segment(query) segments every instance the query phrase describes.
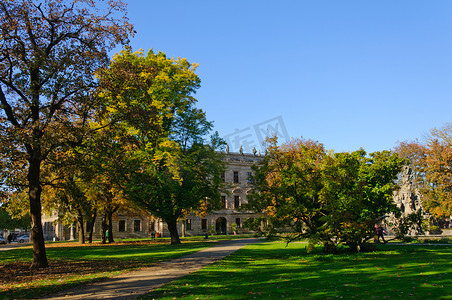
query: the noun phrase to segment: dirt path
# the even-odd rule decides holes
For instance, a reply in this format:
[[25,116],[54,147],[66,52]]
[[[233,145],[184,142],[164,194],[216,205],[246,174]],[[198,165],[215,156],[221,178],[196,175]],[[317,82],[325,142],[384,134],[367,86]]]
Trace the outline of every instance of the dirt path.
[[42,299],[122,299],[133,299],[167,283],[175,279],[196,271],[234,252],[248,244],[262,242],[262,240],[253,238],[251,239],[246,239],[225,241],[220,244],[174,260],[160,263],[152,267],[144,268],[137,271],[125,273],[105,280],[74,288],[52,296],[48,296]]
[[10,244],[4,244],[0,245],[0,251],[6,251],[11,250],[17,248],[23,247],[31,245],[30,243],[20,243],[14,242]]

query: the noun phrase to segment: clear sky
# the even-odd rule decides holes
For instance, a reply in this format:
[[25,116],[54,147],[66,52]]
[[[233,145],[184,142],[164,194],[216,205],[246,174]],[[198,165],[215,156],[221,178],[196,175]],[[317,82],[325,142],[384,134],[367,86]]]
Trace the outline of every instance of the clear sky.
[[129,17],[137,32],[131,43],[133,49],[163,51],[170,57],[185,57],[191,62],[199,63],[198,73],[203,83],[196,95],[199,107],[206,111],[208,119],[214,121],[215,129],[231,143],[231,150],[236,151],[239,141],[257,148],[263,128],[269,125],[278,131],[283,140],[288,137],[303,137],[319,141],[335,151],[353,151],[361,147],[370,152],[393,148],[398,141],[421,139],[432,128],[441,126],[452,119],[452,1],[446,0],[378,0],[281,0],[277,1],[255,0],[178,0],[125,0],[128,4]]

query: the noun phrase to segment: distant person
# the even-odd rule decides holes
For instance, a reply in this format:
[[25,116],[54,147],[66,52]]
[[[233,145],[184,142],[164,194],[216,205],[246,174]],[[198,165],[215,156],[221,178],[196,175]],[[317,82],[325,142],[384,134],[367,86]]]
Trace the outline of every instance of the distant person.
[[384,233],[386,230],[380,225],[375,224],[377,225],[375,225],[377,238],[378,243],[380,239],[380,236],[383,242],[383,243],[387,243],[386,242],[384,238]]
[[12,240],[12,235],[10,232],[9,235],[7,237],[8,244],[11,244]]
[[152,230],[151,235],[152,240],[155,240],[155,235],[156,237],[155,231],[153,231]]

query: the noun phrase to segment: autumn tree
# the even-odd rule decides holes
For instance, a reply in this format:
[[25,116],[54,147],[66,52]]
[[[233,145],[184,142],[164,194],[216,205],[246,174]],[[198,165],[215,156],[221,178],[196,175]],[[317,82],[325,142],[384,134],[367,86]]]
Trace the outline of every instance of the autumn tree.
[[105,108],[98,122],[99,126],[110,122],[116,134],[112,139],[117,147],[121,147],[126,154],[124,162],[119,164],[123,178],[118,180],[122,185],[125,194],[133,201],[168,224],[172,244],[180,243],[176,222],[186,214],[203,206],[207,208],[220,202],[219,186],[221,181],[220,176],[223,164],[219,155],[215,151],[220,144],[217,136],[208,146],[205,139],[213,124],[206,120],[205,113],[195,107],[196,99],[192,96],[201,83],[195,72],[197,66],[189,63],[186,59],[169,59],[162,51],[156,54],[151,50],[145,55],[140,51],[133,53],[129,47],[119,54],[115,55],[110,66],[98,74],[102,85],[98,96],[103,100]]
[[271,232],[279,229],[290,228],[292,233],[288,237],[288,242],[302,238],[308,238],[312,244],[323,243],[327,251],[335,251],[338,244],[345,244],[356,250],[360,250],[364,244],[373,234],[373,227],[376,222],[384,218],[386,214],[397,209],[392,203],[392,193],[396,187],[395,180],[404,160],[397,155],[388,151],[367,154],[363,149],[350,153],[326,152],[322,144],[309,140],[299,139],[278,147],[274,141],[267,150],[262,165],[256,167],[254,176],[255,188],[250,197],[248,208],[265,213],[268,224],[267,232]]
[[[323,145],[315,141],[300,139],[277,147],[276,138],[271,138],[262,163],[254,167],[254,175],[253,180],[255,187],[249,197],[249,203],[245,208],[264,213],[269,225],[267,229],[270,233],[278,228],[291,227],[292,231],[305,236],[314,236],[318,231],[322,209],[319,200],[319,194],[322,187],[321,166],[326,153]],[[254,221],[257,229],[261,220],[257,217]]]
[[421,191],[424,196],[423,201],[425,208],[437,217],[452,216],[452,123],[448,123],[440,128],[435,128],[431,130],[426,142],[425,149],[426,149],[424,159],[423,170],[425,178],[425,183]]
[[43,173],[50,179],[43,191],[45,198],[53,201],[44,201],[44,207],[48,212],[59,211],[60,219],[66,223],[76,221],[79,229],[79,243],[87,241],[92,244],[94,224],[98,218],[102,220],[102,240],[105,244],[105,232],[109,229],[108,241],[115,242],[112,227],[112,217],[118,210],[125,211],[138,211],[137,207],[125,198],[120,182],[123,180],[125,157],[128,150],[121,147],[116,138],[118,133],[113,130],[111,126],[102,126],[97,130],[98,125],[94,117],[89,123],[89,128],[95,129],[86,133],[82,142],[75,147],[67,147],[59,151],[55,161],[51,160],[55,157],[49,158],[43,168]]
[[425,209],[437,217],[443,217],[452,215],[452,123],[448,123],[441,127],[432,129],[426,138],[424,142],[415,141],[411,142],[401,142],[395,150],[407,157],[414,172],[415,181],[422,195],[423,205]]
[[401,142],[395,147],[394,151],[400,156],[406,159],[407,165],[412,170],[413,174],[413,183],[416,188],[420,188],[423,184],[425,177],[424,170],[426,150],[426,146],[418,140],[408,141]]
[[109,62],[107,52],[118,43],[126,42],[133,29],[126,18],[119,19],[115,17],[124,12],[124,4],[120,1],[110,1],[101,5],[105,10],[99,9],[99,5],[94,1],[70,1],[48,0],[43,1],[23,0],[5,0],[0,3],[0,30],[1,34],[0,57],[0,101],[1,105],[0,126],[0,153],[7,166],[2,173],[5,182],[10,188],[27,191],[29,199],[31,222],[31,235],[33,243],[33,260],[32,267],[48,267],[45,250],[41,219],[41,196],[43,179],[41,175],[41,165],[62,145],[66,145],[82,139],[84,126],[94,104],[90,93],[96,84],[92,73]]

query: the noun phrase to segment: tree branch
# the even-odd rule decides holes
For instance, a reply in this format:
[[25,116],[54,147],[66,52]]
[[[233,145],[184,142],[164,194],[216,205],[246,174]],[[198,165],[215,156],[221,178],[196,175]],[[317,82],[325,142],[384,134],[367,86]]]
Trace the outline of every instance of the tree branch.
[[6,97],[0,85],[0,101],[2,105],[2,107],[6,114],[8,121],[9,121],[16,127],[20,128],[20,125],[15,117],[11,107],[8,102],[7,103]]

